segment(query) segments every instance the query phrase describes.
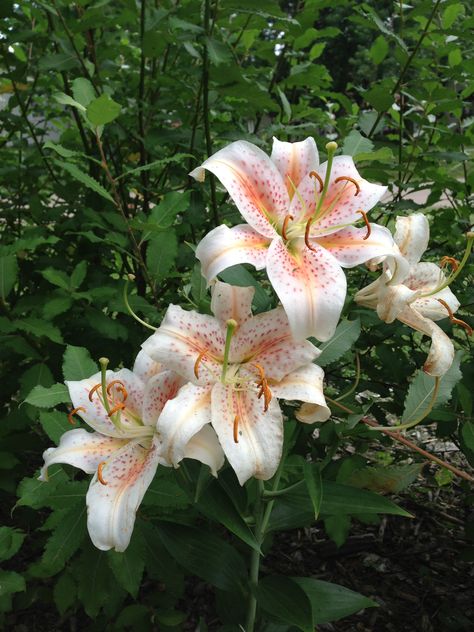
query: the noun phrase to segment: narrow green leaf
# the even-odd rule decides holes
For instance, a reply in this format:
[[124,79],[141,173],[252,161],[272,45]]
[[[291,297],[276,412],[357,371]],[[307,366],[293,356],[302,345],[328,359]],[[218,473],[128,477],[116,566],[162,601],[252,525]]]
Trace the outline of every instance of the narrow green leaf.
[[68,345],[64,354],[62,367],[64,379],[67,380],[81,380],[89,377],[98,372],[98,368],[96,363],[91,358],[88,350],[83,347]]
[[172,226],[178,213],[181,213],[187,210],[190,200],[190,193],[172,192],[166,194],[158,205],[153,208],[150,214],[150,221],[155,222],[162,228],[168,228]]
[[64,105],[68,105],[76,108],[84,112],[86,111],[86,108],[80,103],[67,94],[59,92],[54,95],[54,99],[59,103]]
[[21,320],[16,323],[16,328],[22,331],[29,333],[38,338],[45,337],[58,344],[62,344],[63,340],[60,329],[54,325],[41,319],[29,317]]
[[305,480],[311,502],[313,507],[315,520],[318,518],[321,506],[323,495],[321,472],[317,466],[308,461],[304,461],[303,468]]
[[18,264],[16,255],[9,255],[5,256],[0,256],[0,298],[2,301],[6,301],[7,296],[13,288],[18,278]]
[[71,275],[70,282],[73,289],[78,289],[84,281],[87,272],[87,268],[88,264],[86,260],[81,260],[75,267]]
[[41,271],[41,275],[48,281],[52,284],[63,289],[67,291],[70,290],[70,283],[68,275],[64,271],[49,267]]
[[321,354],[316,361],[319,366],[323,367],[337,360],[348,351],[350,350],[357,339],[359,338],[361,330],[359,317],[351,321],[347,320],[343,320],[337,327],[333,337],[328,341],[322,344],[320,348]]
[[29,394],[25,400],[26,403],[42,408],[51,408],[61,403],[70,403],[69,391],[65,385],[60,383],[58,383],[48,388],[38,385]]
[[59,144],[54,143],[48,139],[43,145],[44,148],[53,150],[62,157],[66,158],[70,158],[74,156],[78,155],[78,152],[70,150],[66,148]]
[[93,178],[81,171],[77,166],[70,163],[58,163],[58,165],[67,171],[74,178],[104,198],[113,203],[113,198],[103,186]]
[[77,596],[76,584],[70,575],[63,573],[59,578],[54,587],[53,594],[54,602],[58,611],[61,616],[71,607],[73,606]]
[[6,561],[13,557],[21,547],[25,537],[24,533],[17,529],[5,526],[0,526],[0,561]]
[[272,620],[277,620],[296,627],[304,632],[312,632],[314,627],[311,603],[305,591],[292,579],[288,577],[272,575],[264,577],[259,583],[257,591],[257,596],[258,604]]
[[389,46],[384,36],[380,34],[375,40],[369,50],[369,55],[374,63],[377,65],[381,63],[385,58],[389,50]]
[[354,470],[346,482],[353,486],[368,489],[374,491],[398,493],[406,488],[418,478],[424,466],[424,463],[414,463],[412,464],[366,467]]
[[[182,161],[186,158],[194,158],[193,154],[178,153],[166,158],[154,161],[145,165],[132,169],[123,173],[116,178],[117,181],[130,175],[146,171],[154,170],[158,168],[161,168],[169,164]],[[183,195],[183,192],[178,195]]]
[[340,514],[336,515],[327,516],[324,520],[325,531],[332,541],[335,543],[338,548],[342,546],[347,539],[349,533],[351,522],[350,516],[346,514]]

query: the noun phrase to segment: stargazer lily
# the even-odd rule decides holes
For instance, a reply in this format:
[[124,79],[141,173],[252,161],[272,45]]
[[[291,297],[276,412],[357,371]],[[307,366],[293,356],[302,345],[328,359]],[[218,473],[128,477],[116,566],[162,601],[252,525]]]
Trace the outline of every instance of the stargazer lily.
[[162,362],[179,374],[188,382],[174,399],[167,402],[161,413],[157,427],[162,442],[161,455],[176,466],[185,455],[186,445],[211,422],[223,449],[241,484],[252,476],[265,480],[273,476],[281,458],[283,435],[283,417],[277,398],[307,402],[295,415],[306,424],[326,420],[330,414],[322,392],[323,370],[311,362],[319,355],[319,350],[309,341],[295,341],[282,307],[252,317],[251,309],[254,287],[234,287],[217,281],[213,289],[211,308],[215,317],[185,310],[175,305],[169,306],[161,326],[143,345],[145,352],[157,362]]
[[[256,146],[246,141],[233,142],[210,157],[189,175],[202,182],[207,169],[218,177],[227,190],[247,223],[230,228],[223,224],[211,231],[198,245],[196,256],[201,261],[203,274],[208,282],[226,268],[235,264],[250,263],[258,269],[266,268],[268,276],[287,314],[294,337],[301,340],[312,336],[324,342],[333,336],[344,303],[346,292],[346,279],[342,268],[350,268],[379,256],[398,253],[390,232],[384,227],[369,223],[367,213],[385,193],[386,187],[370,183],[361,177],[349,156],[334,156],[338,144],[333,142],[327,143],[328,160],[320,166],[316,145],[312,138],[293,143],[278,141],[275,137],[271,158]],[[359,229],[354,225],[361,220],[366,224]]]
[[454,323],[459,324],[472,333],[470,326],[453,316],[460,304],[448,286],[461,270],[459,263],[451,257],[442,257],[441,266],[451,265],[453,273],[447,278],[442,269],[433,262],[420,262],[421,257],[427,248],[429,240],[429,226],[427,218],[418,212],[407,217],[397,217],[394,239],[403,255],[411,265],[404,276],[393,279],[393,263],[388,257],[384,264],[384,271],[378,279],[355,294],[355,300],[358,304],[375,309],[382,320],[389,323],[397,319],[410,327],[431,337],[432,343],[424,368],[425,372],[435,377],[443,376],[451,365],[454,357],[454,349],[452,341],[435,322],[447,317]]
[[[90,536],[95,546],[102,550],[124,551],[130,542],[137,510],[159,464],[170,465],[160,454],[156,425],[164,405],[176,395],[183,382],[181,377],[169,370],[164,370],[141,351],[132,371],[122,369],[116,372],[106,371],[106,361],[102,362],[102,371],[87,379],[66,382],[74,408],[67,417],[75,425],[75,416],[81,417],[94,432],[89,432],[82,428],[70,430],[62,436],[58,447],[44,451],[44,464],[39,480],[48,480],[47,468],[56,463],[70,464],[93,476],[86,497],[88,513],[87,523]],[[200,460],[210,466],[214,476],[223,463],[224,457],[214,431],[206,426],[184,446],[184,456]]]

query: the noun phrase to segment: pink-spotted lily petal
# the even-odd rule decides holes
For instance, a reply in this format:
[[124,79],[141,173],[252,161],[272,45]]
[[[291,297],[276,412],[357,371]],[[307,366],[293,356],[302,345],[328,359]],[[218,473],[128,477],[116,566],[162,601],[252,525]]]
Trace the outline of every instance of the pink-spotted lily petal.
[[[416,264],[411,267],[409,275],[404,279],[404,285],[415,291],[421,292],[423,294],[429,294],[447,280],[444,273],[436,264],[429,262],[422,262]],[[413,307],[424,316],[433,320],[440,320],[447,317],[448,313],[445,306],[440,303],[438,299],[440,299],[447,303],[453,313],[457,311],[460,306],[460,304],[456,297],[450,289],[447,287],[442,290],[430,296],[419,296],[413,303]]]
[[145,383],[154,376],[159,373],[165,369],[161,364],[157,363],[151,359],[142,349],[138,354],[135,360],[133,368],[133,373],[141,379]]
[[396,245],[389,230],[376,224],[370,224],[371,230],[371,235],[367,238],[367,228],[347,227],[329,235],[314,240],[321,246],[327,249],[339,263],[342,267],[350,268],[375,258],[389,256],[397,261],[397,277],[392,279],[392,283],[400,278],[404,278],[408,272],[409,266]]
[[203,463],[209,467],[213,476],[217,477],[217,472],[223,465],[225,460],[225,456],[216,434],[211,425],[205,425],[200,431],[195,434],[186,446],[184,457],[197,460]]
[[91,433],[83,429],[75,429],[65,432],[61,437],[58,447],[52,448],[48,448],[43,454],[44,463],[38,480],[48,481],[48,469],[51,465],[59,463],[64,464],[68,464],[78,468],[89,474],[96,472],[98,465],[105,460],[112,454],[124,446],[128,440],[120,439],[103,435],[95,432]]
[[235,320],[240,326],[252,317],[251,305],[255,292],[255,287],[239,287],[217,281],[214,286],[212,292],[211,309],[217,319],[221,320],[224,324],[229,319]]
[[396,228],[394,236],[394,240],[401,252],[411,265],[418,263],[428,246],[429,240],[429,224],[427,218],[423,215],[419,213],[415,213],[409,216],[396,218]]
[[[182,376],[188,381],[198,384],[205,384],[213,380],[220,374],[222,357],[225,345],[226,326],[212,316],[203,315],[193,311],[186,311],[175,305],[170,305],[159,329],[141,345],[145,352],[157,362],[161,362],[169,369],[174,371]],[[198,379],[196,377],[196,362],[199,363]]]
[[196,256],[201,263],[202,274],[208,282],[228,267],[243,263],[249,263],[259,270],[265,268],[268,249],[270,242],[268,238],[263,237],[248,225],[239,225],[232,228],[222,225],[209,232],[199,244],[196,250]]
[[314,360],[319,354],[318,349],[307,340],[295,341],[287,316],[281,307],[259,314],[250,319],[239,328],[234,336],[231,346],[230,361],[237,363],[246,362],[249,366],[257,362],[264,370],[267,378],[279,381],[292,371]]
[[[101,383],[101,374],[97,373],[89,378],[78,381],[66,381],[69,392],[74,408],[79,408],[77,414],[93,429],[107,436],[123,438],[124,434],[119,432],[107,413],[103,400],[101,388],[91,394],[91,390],[97,385]],[[127,369],[122,369],[116,372],[107,371],[106,376],[107,386],[113,381],[121,382],[126,391],[126,408],[121,414],[121,423],[125,431],[129,427],[136,427],[136,418],[140,418],[143,395],[143,383],[139,377]],[[124,396],[120,385],[116,384],[110,389],[111,405],[124,401]]]
[[102,482],[100,481],[97,472],[91,483],[86,498],[88,513],[88,531],[95,546],[101,550],[114,549],[119,552],[123,552],[129,544],[135,521],[136,512],[156,472],[160,459],[155,440],[149,447],[144,447],[141,440],[130,441],[122,448],[111,455],[103,464],[101,472]]
[[295,187],[299,186],[304,177],[308,175],[311,171],[316,171],[319,165],[319,156],[315,141],[312,137],[308,137],[304,141],[296,142],[283,142],[274,137],[271,158],[277,167],[280,174],[287,188],[290,199],[295,195]]
[[[353,159],[349,156],[336,156],[333,161],[327,194],[313,229],[313,234],[316,229],[320,232],[337,230],[341,225],[354,223],[360,216],[357,211],[361,209],[366,212],[373,208],[386,192],[387,187],[371,183],[361,177],[354,164]],[[324,182],[327,169],[327,161],[318,168],[318,173]],[[353,183],[347,180],[336,182],[337,178],[348,176],[356,181],[359,187],[359,194]]]
[[176,373],[172,371],[164,371],[152,377],[146,384],[143,398],[142,415],[142,420],[145,425],[156,426],[159,416],[168,400],[175,397],[179,389],[184,383],[184,379]]
[[286,214],[289,204],[289,198],[287,190],[282,178],[276,166],[266,154],[256,146],[246,141],[235,141],[217,152],[209,158],[199,167],[192,171],[190,175],[199,181],[203,181],[206,169],[215,175],[221,182],[229,193],[245,220],[257,231],[263,236],[271,238],[277,233],[271,223],[280,223]]
[[277,469],[281,458],[283,439],[283,420],[281,411],[276,398],[272,399],[266,412],[262,412],[262,402],[254,391],[238,391],[227,385],[216,383],[212,391],[212,423],[231,466],[234,470],[241,485],[253,476],[258,479],[267,480],[273,476]]
[[207,424],[211,422],[211,387],[197,386],[193,384],[185,384],[180,390],[175,398],[168,401],[161,414],[157,426],[160,443],[160,455],[169,464],[175,466],[187,455],[187,447],[194,436]]
[[441,377],[447,372],[451,365],[454,357],[454,347],[452,342],[439,326],[433,322],[430,318],[426,318],[420,314],[413,308],[408,305],[398,316],[398,320],[406,324],[410,327],[431,337],[432,342],[428,356],[423,368],[425,372],[435,377]]
[[278,398],[289,400],[297,400],[305,403],[296,411],[296,418],[303,423],[311,423],[325,421],[330,417],[331,412],[326,403],[323,392],[324,370],[315,364],[309,364],[289,374],[281,381],[270,386],[273,395]]
[[392,323],[406,307],[408,305],[415,300],[417,293],[402,284],[393,285],[387,284],[380,284],[378,300],[376,307],[377,313],[380,319],[387,323]]
[[291,254],[281,239],[275,239],[269,250],[267,268],[268,277],[284,307],[295,339],[300,340],[313,336],[321,341],[326,341],[333,336],[344,303],[346,292],[346,278],[338,262],[328,251],[317,244],[314,244],[315,251],[309,250],[302,239],[295,240],[294,250]]

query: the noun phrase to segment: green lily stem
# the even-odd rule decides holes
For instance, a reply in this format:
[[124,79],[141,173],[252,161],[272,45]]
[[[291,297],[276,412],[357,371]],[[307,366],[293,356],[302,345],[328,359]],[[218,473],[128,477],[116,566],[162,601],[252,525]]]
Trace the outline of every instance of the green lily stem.
[[224,357],[222,367],[221,380],[224,384],[228,366],[229,355],[231,341],[234,333],[238,325],[238,323],[233,319],[229,319],[226,324],[227,326],[226,338],[225,342]]
[[[258,481],[258,493],[254,508],[255,525],[254,534],[260,550],[265,538],[266,532],[273,508],[274,504],[274,499],[270,500],[263,511],[263,498],[269,493],[277,494],[282,471],[282,466],[284,459],[282,459],[280,466],[275,476],[273,487],[271,492],[265,490],[263,481]],[[260,558],[261,554],[258,550],[252,549],[249,575],[251,587],[251,591],[249,599],[245,632],[254,632],[257,609],[257,603],[256,592],[258,587],[259,579]]]
[[128,296],[128,292],[129,282],[135,279],[134,275],[129,275],[129,277],[126,281],[124,285],[123,294],[123,299],[127,310],[132,317],[138,322],[149,329],[156,331],[158,328],[151,325],[139,317],[133,310],[129,302]]

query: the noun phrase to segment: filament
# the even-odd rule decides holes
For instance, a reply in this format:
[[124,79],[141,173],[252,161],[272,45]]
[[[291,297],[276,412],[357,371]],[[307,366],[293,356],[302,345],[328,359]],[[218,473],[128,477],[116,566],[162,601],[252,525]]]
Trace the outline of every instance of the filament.
[[310,231],[313,220],[313,218],[311,218],[306,222],[305,233],[304,238],[305,244],[308,248],[314,252],[318,252],[316,250],[311,244],[309,240],[310,238]]
[[112,380],[108,385],[106,390],[108,395],[111,396],[111,391],[114,386],[120,391],[123,397],[123,402],[127,399],[128,395],[128,393],[123,383],[119,380]]
[[472,328],[469,324],[462,320],[455,317],[450,307],[447,302],[442,299],[437,298],[437,301],[443,305],[447,311],[449,319],[451,323],[456,324],[460,326],[465,329],[468,335],[471,336],[473,332]]
[[76,423],[72,416],[76,415],[79,411],[81,411],[85,413],[87,412],[85,408],[81,406],[80,406],[71,410],[67,416],[68,421],[71,425],[75,425]]
[[233,423],[233,439],[235,443],[238,443],[239,442],[238,438],[239,432],[239,419],[238,415],[235,415]]
[[89,391],[88,397],[90,402],[94,401],[93,400],[93,396],[101,387],[101,383],[97,384]]
[[356,212],[361,214],[366,226],[367,232],[365,236],[364,235],[363,240],[366,240],[370,237],[371,233],[371,227],[366,212],[362,210],[359,210]]
[[315,179],[316,179],[319,184],[319,193],[322,193],[324,187],[324,183],[320,175],[315,171],[311,171],[309,174],[309,176]]
[[284,219],[282,227],[282,236],[285,241],[289,240],[288,239],[286,232],[288,225],[289,221],[291,221],[295,218],[291,215],[286,215],[286,217]]
[[199,380],[199,366],[205,355],[206,351],[205,350],[200,352],[195,362],[194,367],[194,374],[197,380],[198,378]]
[[459,267],[459,261],[456,259],[452,257],[448,256],[443,256],[440,262],[440,267],[443,268],[447,266],[448,265],[450,265],[454,273]]
[[355,196],[359,195],[360,191],[360,187],[358,183],[354,178],[347,176],[341,176],[335,179],[335,183],[337,183],[343,181],[347,181],[351,183],[356,187],[356,191]]

